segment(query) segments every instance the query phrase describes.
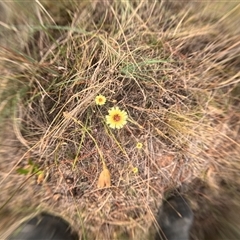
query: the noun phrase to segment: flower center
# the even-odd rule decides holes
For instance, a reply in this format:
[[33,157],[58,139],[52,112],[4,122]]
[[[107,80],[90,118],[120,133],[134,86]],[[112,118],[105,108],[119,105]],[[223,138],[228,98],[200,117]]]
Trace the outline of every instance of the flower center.
[[116,114],[113,116],[113,120],[117,122],[120,121],[121,117],[120,115]]
[[101,102],[104,100],[101,98],[99,98],[98,101]]

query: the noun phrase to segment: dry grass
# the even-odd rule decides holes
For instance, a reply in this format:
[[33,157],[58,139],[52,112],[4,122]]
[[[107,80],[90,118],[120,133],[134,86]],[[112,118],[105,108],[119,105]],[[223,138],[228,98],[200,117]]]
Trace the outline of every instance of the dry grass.
[[[240,6],[235,3],[228,4],[184,2],[183,3],[144,1],[109,1],[100,2],[94,1],[71,2],[59,1],[56,5],[47,1],[40,3],[36,1],[24,15],[22,5],[19,14],[14,17],[15,4],[10,6],[12,16],[1,25],[10,36],[7,42],[3,41],[1,51],[1,68],[4,74],[1,84],[2,98],[0,109],[4,118],[8,115],[9,128],[4,121],[3,148],[2,152],[11,151],[10,155],[2,155],[0,179],[2,209],[13,209],[16,213],[25,212],[27,208],[48,209],[66,217],[83,236],[83,239],[145,239],[161,201],[164,191],[191,183],[195,178],[200,178],[219,193],[221,179],[228,183],[238,183],[239,159],[239,127],[240,115],[239,86],[240,46],[239,29],[235,29],[240,13]],[[120,130],[112,130],[105,124],[105,116],[111,106],[118,106],[129,114],[128,124]],[[97,189],[96,185],[102,168],[103,160],[111,173],[111,188]],[[37,184],[38,174],[20,175],[16,170],[28,166],[31,159],[37,170],[44,171],[45,177],[42,183]],[[96,106],[94,100],[99,93],[107,97],[107,103],[103,106]],[[139,141],[144,145],[140,150],[135,147]],[[138,173],[131,172],[134,167],[138,168]],[[18,153],[13,155],[13,144]],[[13,42],[19,40],[19,47]],[[212,199],[216,200],[217,192]],[[20,24],[16,25],[12,18]]]

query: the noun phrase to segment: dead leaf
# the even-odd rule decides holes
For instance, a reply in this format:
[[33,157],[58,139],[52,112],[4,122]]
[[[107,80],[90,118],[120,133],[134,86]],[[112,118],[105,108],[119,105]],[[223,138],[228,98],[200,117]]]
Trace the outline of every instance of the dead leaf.
[[166,154],[164,155],[163,155],[156,161],[158,166],[163,168],[166,167],[171,164],[175,157],[173,154]]
[[41,171],[38,176],[37,180],[37,184],[41,184],[43,181],[45,177],[45,176],[43,171]]
[[55,193],[53,196],[53,200],[56,201],[57,201],[63,196],[59,193]]
[[210,166],[207,170],[205,178],[206,178],[205,180],[207,181],[209,186],[213,189],[217,189],[215,190],[219,189],[219,185],[217,180],[218,180],[219,177],[218,177],[216,169],[212,166]]
[[63,112],[63,114],[64,118],[69,119],[71,119],[71,114],[68,112]]
[[99,177],[97,186],[98,188],[109,187],[111,186],[111,178],[110,173],[106,166],[104,166],[103,169],[103,171],[101,172]]

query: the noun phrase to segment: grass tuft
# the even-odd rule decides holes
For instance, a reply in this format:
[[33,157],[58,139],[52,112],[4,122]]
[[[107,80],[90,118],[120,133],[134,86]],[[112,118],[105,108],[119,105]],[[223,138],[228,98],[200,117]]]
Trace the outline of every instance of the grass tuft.
[[[240,13],[239,4],[210,3],[204,2],[196,3],[189,1],[182,3],[173,2],[135,1],[71,1],[44,1],[31,3],[26,10],[23,2],[9,3],[1,3],[9,14],[9,18],[1,19],[1,26],[7,34],[0,38],[2,42],[0,64],[3,75],[0,92],[1,98],[0,111],[1,115],[2,137],[7,143],[2,144],[0,184],[2,191],[0,199],[4,207],[8,206],[14,211],[24,204],[56,212],[70,219],[74,226],[85,239],[145,239],[152,224],[155,220],[154,216],[166,190],[189,184],[200,178],[214,189],[219,189],[218,177],[230,182],[239,181],[231,177],[239,172],[239,123],[240,119],[239,104],[239,59],[240,51],[239,30],[234,27]],[[118,107],[128,114],[127,124],[120,129],[110,129],[106,122],[106,116],[112,107]],[[107,167],[111,176],[111,188],[97,189],[99,174]],[[30,160],[43,174],[40,181],[36,171],[32,171],[30,175],[25,171]],[[106,96],[107,102],[103,105],[96,105],[95,98],[100,95]],[[13,156],[6,155],[6,146],[16,150],[17,154]],[[209,171],[216,172],[215,178],[209,177]],[[17,143],[14,149],[12,142]],[[19,38],[19,44],[14,43]]]

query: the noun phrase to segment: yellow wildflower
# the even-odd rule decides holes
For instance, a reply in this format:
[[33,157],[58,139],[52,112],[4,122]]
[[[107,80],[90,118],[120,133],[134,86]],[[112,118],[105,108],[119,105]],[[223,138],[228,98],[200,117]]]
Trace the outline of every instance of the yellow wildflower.
[[106,102],[106,97],[100,94],[101,95],[96,96],[95,101],[96,104],[99,105],[104,105]]
[[138,173],[138,168],[136,167],[135,166],[132,170],[133,173],[136,174]]
[[119,129],[123,127],[127,122],[128,115],[127,114],[125,111],[121,110],[117,107],[113,107],[108,111],[109,115],[106,116],[106,123],[109,124],[110,127],[114,129],[116,128]]
[[139,142],[136,144],[136,148],[139,149],[141,149],[143,146],[143,144]]

